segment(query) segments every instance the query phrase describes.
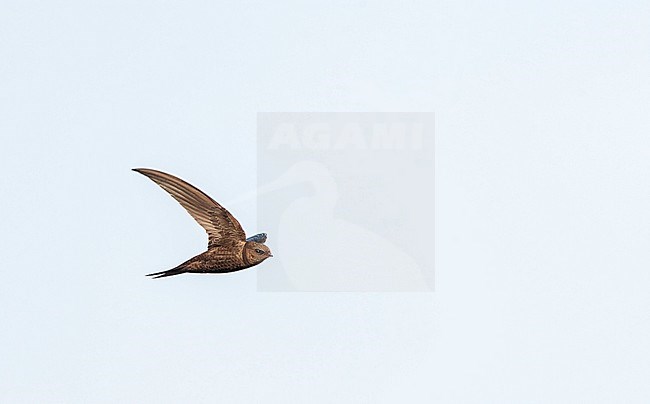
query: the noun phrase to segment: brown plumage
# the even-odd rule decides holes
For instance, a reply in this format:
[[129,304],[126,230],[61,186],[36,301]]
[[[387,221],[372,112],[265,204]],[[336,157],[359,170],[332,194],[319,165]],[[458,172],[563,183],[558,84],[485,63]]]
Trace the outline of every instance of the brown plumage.
[[197,188],[186,182],[174,176],[153,169],[133,169],[149,178],[170,194],[205,230],[208,235],[208,250],[169,270],[150,274],[154,278],[160,278],[185,273],[224,273],[238,271],[258,264],[272,256],[270,249],[263,244],[266,240],[266,233],[258,234],[247,239],[244,231],[236,218],[222,206]]

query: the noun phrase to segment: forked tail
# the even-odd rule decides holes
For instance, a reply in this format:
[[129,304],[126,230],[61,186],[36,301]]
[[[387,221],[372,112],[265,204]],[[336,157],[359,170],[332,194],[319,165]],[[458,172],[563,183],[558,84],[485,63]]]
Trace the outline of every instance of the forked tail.
[[148,274],[145,276],[149,276],[153,279],[161,278],[185,273],[188,271],[184,268],[180,267],[177,267],[172,269],[155,273]]

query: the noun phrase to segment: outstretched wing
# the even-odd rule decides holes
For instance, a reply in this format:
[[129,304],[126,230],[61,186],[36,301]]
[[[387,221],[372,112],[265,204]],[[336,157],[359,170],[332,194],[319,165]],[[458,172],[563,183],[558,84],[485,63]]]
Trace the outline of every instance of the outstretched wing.
[[174,176],[156,170],[139,168],[141,169],[132,169],[148,177],[166,191],[187,210],[187,212],[208,232],[208,248],[216,246],[230,246],[240,241],[245,241],[245,233],[239,223],[225,208],[194,186]]

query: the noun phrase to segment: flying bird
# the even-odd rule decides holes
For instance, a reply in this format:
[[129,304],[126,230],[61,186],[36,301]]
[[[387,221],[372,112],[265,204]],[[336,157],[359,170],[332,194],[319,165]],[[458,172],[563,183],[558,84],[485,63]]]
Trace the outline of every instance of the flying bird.
[[247,238],[240,224],[232,214],[217,202],[197,188],[186,182],[172,175],[152,169],[137,168],[132,170],[146,176],[166,191],[204,228],[208,235],[208,250],[169,270],[148,274],[155,279],[186,273],[228,273],[248,268],[259,264],[268,258],[273,256],[269,248],[264,244],[267,238],[266,233],[261,233]]

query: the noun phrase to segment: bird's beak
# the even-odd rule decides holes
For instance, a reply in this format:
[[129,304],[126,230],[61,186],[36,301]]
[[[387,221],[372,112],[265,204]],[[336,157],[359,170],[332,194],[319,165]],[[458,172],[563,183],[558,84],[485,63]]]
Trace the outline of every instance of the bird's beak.
[[268,255],[269,257],[273,257],[273,255],[269,253]]

